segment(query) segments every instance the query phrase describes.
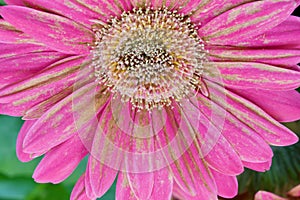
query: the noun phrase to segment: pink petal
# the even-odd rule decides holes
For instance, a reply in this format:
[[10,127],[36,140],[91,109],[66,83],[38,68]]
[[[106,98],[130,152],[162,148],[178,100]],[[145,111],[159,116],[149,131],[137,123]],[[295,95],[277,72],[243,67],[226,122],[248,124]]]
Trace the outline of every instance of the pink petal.
[[[42,101],[36,104],[32,107],[26,111],[27,112],[23,115],[23,119],[27,119],[27,120],[39,118],[46,112],[53,107],[53,106],[66,97],[70,95],[76,90],[83,85],[85,85],[89,83],[94,82],[94,79],[89,75],[92,73],[93,69],[86,66],[83,67],[84,70],[80,70],[80,71],[77,78],[76,77],[75,85],[71,84],[68,88],[67,86],[60,91],[57,90],[57,91],[56,95],[53,91],[52,96],[51,96],[47,99],[45,99]],[[69,66],[65,68],[72,68],[70,64]],[[102,95],[102,100],[104,99]],[[66,81],[65,84],[67,83]]]
[[190,1],[184,2],[179,1],[178,4],[180,4],[176,7],[180,7],[176,9],[180,14],[187,15],[195,14],[193,13],[196,12],[200,10],[202,10],[202,8],[208,4],[208,2],[196,0],[188,0]]
[[[36,104],[25,112],[26,113],[21,115],[23,115],[22,119],[26,120],[30,120],[39,118],[46,112],[52,108],[53,106],[66,97],[72,94],[74,90],[75,89],[71,86],[63,90],[49,98],[41,102]],[[22,110],[18,111],[20,113],[24,113],[24,109],[24,108],[21,107]],[[16,111],[18,110],[17,109],[13,109]]]
[[256,193],[254,199],[255,200],[288,200],[284,198],[282,198],[276,195],[269,192],[261,191],[260,191]]
[[35,41],[29,37],[21,31],[18,30],[9,23],[2,19],[0,19],[0,42],[3,43],[11,44],[22,43],[31,43]]
[[56,61],[66,57],[66,56],[67,55],[56,52],[39,52],[35,53],[29,52],[26,54],[20,54],[16,55],[6,58],[1,58],[0,60],[1,66],[0,71],[3,72],[14,72],[20,70],[41,70],[45,68]]
[[225,136],[220,136],[218,141],[217,143],[209,153],[205,157],[205,159],[210,167],[219,172],[223,174],[230,175],[232,176],[241,174],[244,170],[242,163],[239,156],[238,155],[230,144],[224,137]]
[[24,6],[23,0],[5,0],[5,3],[8,4],[13,5],[17,5]]
[[181,200],[183,199],[188,200],[190,199],[185,197],[188,196],[181,188],[176,182],[174,182],[173,189],[173,196]]
[[163,199],[170,200],[172,196],[173,184],[173,179],[168,169],[166,168],[164,168],[154,172],[154,184],[152,193],[150,198],[148,199],[151,200],[159,200]]
[[213,47],[209,47],[209,53],[212,60],[217,61],[235,61],[254,62],[258,62],[262,63],[276,66],[280,66],[284,68],[291,68],[296,65],[300,62],[300,49],[294,49],[285,47],[283,48],[270,48],[266,49],[256,48],[247,48],[231,47],[225,48],[227,47],[217,47],[211,46]]
[[238,194],[238,182],[236,177],[234,176],[229,176],[225,175],[213,170],[211,170],[218,188],[218,195],[225,198],[232,198]]
[[[184,10],[183,14],[184,13],[191,15],[191,19],[195,24],[199,23],[203,25],[204,25],[211,20],[216,17],[223,13],[236,7],[242,4],[244,4],[248,2],[252,2],[254,0],[232,0],[229,2],[225,2],[222,0],[212,0],[208,1],[190,0],[186,6],[184,5],[183,4]],[[199,5],[196,4],[198,3]]]
[[282,122],[286,122],[295,121],[300,119],[300,93],[294,90],[288,91],[275,91],[252,89],[246,90],[235,90],[236,93],[245,98],[249,100],[264,110],[274,118],[278,121]]
[[70,200],[96,200],[96,198],[92,199],[88,198],[86,194],[84,180],[85,182],[85,174],[83,174],[78,180],[76,184],[73,189],[73,190],[71,194]]
[[129,185],[129,184],[126,173],[125,172],[121,172],[118,174],[118,178],[116,188],[116,200],[125,200],[123,199],[130,200],[138,200],[135,196]]
[[36,182],[43,183],[48,183],[48,182],[56,184],[61,182],[70,176],[82,159],[87,155],[87,151],[81,142],[80,138],[76,135],[65,142],[47,152],[44,157],[36,168],[33,177]]
[[177,198],[181,200],[197,200],[201,199],[202,200],[202,199],[209,200],[215,200],[215,198],[211,198],[213,199],[207,197],[207,196],[200,194],[196,194],[192,195],[187,193],[183,190],[181,188],[176,182],[174,182],[173,189],[173,195]]
[[[164,7],[168,8],[170,10],[179,10],[180,6],[184,6],[186,2],[173,0],[147,0],[145,3],[151,7],[155,8],[153,9],[158,9]],[[138,0],[134,0],[133,6],[134,5],[136,7],[140,7],[144,6],[143,2],[142,2]]]
[[34,53],[22,54],[6,58],[0,58],[0,66],[1,64],[0,71],[0,90],[4,90],[2,88],[8,85],[13,85],[22,80],[24,80],[29,77],[45,68],[49,65],[65,57],[65,55],[60,53],[54,52],[41,52],[37,53]]
[[101,163],[92,156],[89,157],[89,158],[86,177],[86,181],[85,179],[86,185],[90,186],[91,191],[88,192],[89,196],[93,196],[94,195],[99,198],[105,194],[111,186],[113,183],[115,179],[118,172],[119,171],[117,171],[106,166]]
[[247,89],[252,88],[275,90],[291,90],[299,87],[300,83],[300,72],[296,71],[273,66],[259,63],[243,62],[214,62],[206,63],[204,69],[204,76],[210,80],[218,82],[221,77],[224,85],[231,88]]
[[260,163],[254,163],[243,161],[243,165],[248,168],[256,171],[263,172],[264,172],[270,169],[272,162],[272,160],[269,161]]
[[[125,3],[129,1],[123,0],[119,1],[107,0],[108,1],[100,0],[80,0],[82,1],[74,0],[69,0],[75,4],[83,6],[92,11],[101,15],[108,15],[113,17],[116,16],[120,16],[123,11],[124,5]],[[127,5],[128,7],[128,2]]]
[[[33,53],[31,54],[39,53],[43,52],[48,51],[48,54],[53,53],[53,55],[56,55],[56,52],[49,52],[50,51],[51,51],[50,49],[44,46],[35,44],[26,43],[14,44],[10,44],[0,43],[1,49],[0,55],[0,59],[2,59],[19,56],[24,54]],[[63,55],[62,53],[61,55]]]
[[94,82],[81,88],[71,95],[65,98],[54,106],[49,110],[41,117],[40,117],[36,123],[29,131],[29,132],[25,138],[23,144],[25,152],[30,153],[38,152],[47,150],[65,141],[74,135],[77,131],[76,127],[74,123],[73,112],[72,100],[76,99],[83,98],[86,93],[91,91],[94,87]]
[[19,160],[23,162],[27,162],[33,159],[34,159],[35,156],[28,154],[23,152],[23,141],[28,132],[29,129],[35,124],[36,120],[31,120],[29,121],[25,121],[18,135],[18,137],[16,143],[16,153]]
[[85,192],[88,198],[92,199],[96,199],[97,197],[94,191],[93,191],[90,179],[90,174],[89,176],[90,171],[88,170],[86,170],[85,175]]
[[[103,160],[105,157],[105,163],[113,168],[121,168],[133,173],[139,173],[151,171],[154,169],[158,169],[156,165],[158,163],[162,168],[164,165],[160,165],[163,161],[156,162],[157,160],[153,159],[153,156],[150,156],[150,152],[153,152],[154,137],[145,138],[132,136],[137,133],[141,134],[141,127],[137,128],[137,124],[133,122],[132,117],[134,114],[135,119],[145,120],[146,117],[150,122],[151,126],[144,127],[145,133],[149,134],[150,130],[152,130],[152,125],[151,121],[153,118],[148,118],[152,114],[142,117],[135,113],[136,111],[127,106],[131,103],[123,103],[117,98],[113,99],[109,96],[107,105],[104,107],[99,120],[98,129],[93,137],[95,141],[91,142],[86,142],[89,149],[91,149],[91,153],[96,159]],[[108,138],[109,138],[109,142],[103,142]],[[122,160],[126,156],[126,163]],[[158,122],[154,118],[153,123]],[[90,136],[84,136],[84,138],[90,138]],[[88,100],[86,105],[91,104]],[[103,151],[106,149],[110,149],[110,151]]]
[[89,53],[89,48],[87,44],[92,43],[93,37],[92,32],[80,25],[66,18],[56,15],[47,13],[24,7],[14,6],[5,6],[0,9],[0,12],[3,18],[10,23],[20,30],[31,36],[36,40],[44,43],[49,47],[61,52],[73,54],[84,54]]
[[[234,113],[237,118],[241,121],[246,124],[254,130],[266,140],[269,144],[279,146],[284,146],[293,144],[298,141],[298,137],[291,131],[287,128],[271,117],[259,107],[243,98],[233,93],[228,90],[225,90],[219,86],[211,82],[207,81],[208,86],[210,91],[210,97],[212,100],[220,105],[231,113]],[[222,99],[218,98],[224,95],[225,94],[227,98],[225,103]]]
[[286,21],[283,22],[277,26],[270,30],[262,34],[256,36],[252,38],[247,38],[240,41],[238,41],[237,45],[241,46],[260,47],[281,47],[298,48],[299,50],[300,45],[299,40],[300,42],[300,28],[299,30],[300,22],[300,18],[295,16],[289,16]]
[[217,199],[217,189],[213,178],[208,167],[204,160],[200,158],[198,147],[192,144],[190,149],[185,152],[180,159],[174,161],[174,162],[170,167],[175,181],[183,191],[192,196],[202,196],[208,199]]
[[288,193],[288,195],[289,195],[293,197],[300,197],[300,185],[297,186],[291,189]]
[[215,18],[199,29],[198,34],[206,41],[213,44],[229,45],[237,43],[239,40],[256,36],[265,32],[276,26],[282,22],[287,19],[297,6],[296,2],[292,1],[278,1],[267,0],[263,1],[257,1],[249,3],[244,4],[238,7],[232,9],[222,14]]
[[[110,10],[105,6],[105,1],[99,1],[97,7],[98,8],[94,7],[92,11],[89,7],[89,6],[93,6],[88,4],[86,5],[75,0],[60,1],[60,0],[47,1],[39,0],[26,0],[27,7],[38,8],[42,8],[46,10],[49,10],[50,12],[59,14],[59,15],[67,17],[89,28],[95,23],[91,21],[93,20],[101,20],[104,24],[109,19],[112,14],[113,13],[108,11]],[[97,12],[97,8],[102,10],[101,14]]]
[[7,107],[15,112],[19,112],[24,115],[26,111],[38,103],[46,100],[59,93],[67,88],[71,87],[77,80],[77,76],[81,67],[87,64],[86,62],[86,57],[74,56],[59,61],[51,65],[50,66],[29,78],[24,80],[0,89],[0,102],[9,103]]
[[233,118],[229,118],[231,119],[225,121],[224,129],[222,133],[239,155],[241,159],[241,160],[245,161],[256,162],[262,162],[266,161],[271,160],[273,155],[272,150],[270,147],[259,134],[256,133],[238,120],[239,119]]
[[148,172],[150,173],[127,173],[127,179],[129,183],[131,189],[135,195],[137,199],[149,199],[151,195],[154,185],[154,173],[152,172]]
[[[235,116],[227,111],[226,117],[223,124],[217,124],[213,122],[220,131],[222,131],[222,134],[231,145],[232,147],[238,154],[243,161],[258,162],[263,162],[267,161],[271,159],[273,155],[272,150],[262,137],[242,122]],[[217,109],[223,109],[214,103],[214,102],[207,98],[201,96],[198,98],[199,104],[199,109],[209,117],[208,113],[210,112],[211,107]],[[219,100],[226,104],[228,104],[223,99],[218,96]],[[210,88],[211,95],[211,99],[215,100],[212,96],[214,91]],[[208,107],[206,105],[212,105]]]

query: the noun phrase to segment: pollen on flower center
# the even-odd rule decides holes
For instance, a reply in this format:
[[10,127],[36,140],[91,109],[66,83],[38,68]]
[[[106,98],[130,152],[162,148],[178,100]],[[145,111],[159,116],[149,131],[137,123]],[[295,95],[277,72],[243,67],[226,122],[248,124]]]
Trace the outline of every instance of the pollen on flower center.
[[120,18],[113,18],[110,22],[105,25],[96,22],[93,28],[95,35],[95,43],[92,50],[93,56],[93,62],[92,66],[95,70],[95,75],[98,82],[103,84],[109,88],[111,92],[118,93],[121,97],[123,102],[131,102],[133,106],[139,110],[150,110],[154,108],[160,108],[164,106],[169,106],[173,100],[179,101],[191,93],[196,92],[200,83],[203,65],[205,60],[206,54],[202,40],[198,38],[196,28],[188,18],[174,11],[169,11],[165,9],[154,10],[150,8],[141,9],[135,9],[131,12],[124,12]]

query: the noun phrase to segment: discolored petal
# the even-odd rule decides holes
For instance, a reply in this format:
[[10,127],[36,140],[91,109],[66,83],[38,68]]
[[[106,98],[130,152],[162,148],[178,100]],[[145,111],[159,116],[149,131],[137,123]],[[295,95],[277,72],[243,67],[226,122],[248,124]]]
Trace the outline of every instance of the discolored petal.
[[[26,43],[14,44],[0,43],[1,49],[0,55],[0,59],[7,59],[7,58],[19,56],[25,54],[34,54],[39,53],[46,52],[50,54],[56,55],[57,53],[50,49],[45,46],[34,44]],[[63,55],[62,53],[61,55]]]
[[217,185],[218,191],[218,195],[225,198],[232,198],[238,194],[238,182],[236,177],[234,176],[228,176],[218,172],[214,170],[211,170],[212,173],[214,177],[215,181]]
[[[63,1],[55,0],[51,1],[35,0],[23,0],[29,8],[30,7],[35,8],[46,11],[59,14],[59,15],[64,16],[73,20],[74,21],[79,23],[85,26],[89,29],[94,23],[92,20],[101,20],[104,24],[109,18],[110,20],[110,14],[112,13],[106,12],[101,12],[101,14],[95,11],[88,8],[88,5],[85,5],[76,0],[69,0]],[[99,9],[101,2],[102,1],[99,1],[97,8],[98,7]],[[105,7],[102,7],[103,10],[106,11]],[[104,1],[101,3],[103,4],[106,2]]]
[[240,46],[255,47],[277,47],[284,48],[286,47],[291,48],[295,48],[299,49],[300,47],[300,27],[299,29],[300,23],[300,18],[295,16],[289,16],[289,18],[281,23],[279,25],[264,33],[256,36],[252,38],[248,38],[238,41],[236,45]]
[[46,112],[50,109],[57,103],[66,97],[72,94],[74,90],[73,86],[69,86],[71,87],[66,88],[59,92],[60,93],[55,94],[49,98],[40,102],[36,104],[32,107],[28,109],[29,108],[23,109],[25,108],[21,107],[15,107],[14,110],[20,113],[22,113],[26,110],[25,114],[23,114],[23,115],[22,119],[26,120],[30,120],[39,118]]
[[241,174],[244,170],[241,160],[239,156],[235,151],[234,149],[226,139],[221,135],[218,140],[218,141],[211,151],[204,157],[208,164],[210,168],[212,168],[217,171],[223,174],[230,175],[232,176]]
[[127,179],[129,183],[131,189],[135,195],[137,199],[149,199],[153,190],[154,184],[154,173],[152,172],[147,173],[147,172],[145,173],[127,173]]
[[89,157],[89,158],[86,177],[86,185],[88,184],[91,190],[89,193],[93,193],[97,198],[99,198],[105,194],[111,186],[113,183],[115,179],[118,172],[118,171],[115,170],[101,163],[92,156]]
[[163,199],[170,200],[172,195],[173,185],[173,179],[168,169],[166,168],[164,168],[154,172],[154,184],[153,188],[152,193],[149,199],[152,200],[158,200]]
[[238,94],[243,97],[249,100],[261,108],[275,119],[281,122],[286,122],[295,121],[300,119],[300,94],[296,90],[284,91],[274,91],[254,89],[247,90],[233,90]]
[[[30,54],[32,53],[22,54],[6,58],[0,58],[0,90],[2,90],[9,85],[17,85],[20,81],[23,82],[33,75],[44,69],[48,66],[61,59],[65,57],[63,54],[54,52],[42,52],[38,53]],[[8,113],[14,113],[13,110],[8,111]]]
[[[223,0],[210,0],[202,1],[197,0],[193,1],[189,1],[189,3],[186,7],[188,7],[190,13],[187,14],[191,15],[191,20],[196,24],[200,23],[200,25],[204,25],[211,20],[216,17],[223,13],[241,5],[249,2],[253,2],[255,0],[233,0],[224,2]],[[199,4],[191,4],[190,2],[195,2]]]
[[[231,113],[235,115],[239,120],[254,130],[271,145],[280,146],[284,146],[293,144],[298,141],[298,137],[291,131],[287,128],[271,117],[264,111],[259,107],[247,100],[229,91],[230,90],[225,90],[221,87],[209,81],[206,81],[210,91],[210,98],[215,102],[220,105]],[[227,98],[226,101],[220,100],[219,96],[225,94]]]
[[71,195],[70,200],[96,200],[96,198],[92,199],[88,198],[87,193],[86,195],[84,180],[85,182],[85,174],[83,174],[78,180],[73,189]]
[[[276,67],[269,65],[259,63],[251,62],[210,62],[204,64],[204,75],[207,79],[219,82],[220,75],[225,86],[232,88],[246,89],[253,88],[273,90],[291,90],[299,87],[300,83],[300,72],[298,71]],[[214,70],[216,67],[218,71]]]
[[29,8],[17,6],[5,6],[0,8],[0,12],[3,18],[7,21],[13,25],[18,29],[23,31],[30,36],[36,40],[41,42],[45,44],[49,47],[53,49],[64,53],[75,54],[88,54],[90,49],[87,44],[91,43],[93,39],[93,35],[91,31],[78,24],[75,22],[63,17],[56,15],[44,12],[39,11]]
[[256,193],[254,199],[255,200],[287,200],[287,199],[280,197],[272,193],[263,191],[260,191]]
[[84,9],[87,9],[99,14],[99,18],[101,18],[101,15],[108,16],[120,16],[123,10],[124,3],[129,1],[124,0],[120,1],[104,0],[70,0],[70,1],[78,6],[84,7]]
[[201,159],[201,154],[199,154],[199,150],[194,143],[191,148],[184,153],[181,158],[175,161],[170,165],[171,169],[171,173],[173,174],[174,180],[179,186],[181,189],[192,196],[201,196],[205,197],[210,200],[217,199],[217,189],[214,180],[208,167],[204,159]]
[[55,147],[45,154],[45,155],[35,170],[33,177],[36,182],[43,183],[51,183],[56,184],[61,182],[70,176],[82,159],[87,155],[87,151],[81,142],[80,138],[75,134],[74,137],[70,138],[65,142]]
[[[185,2],[187,1],[178,2],[180,1],[172,0],[147,0],[145,3],[150,6],[154,8],[154,9],[158,9],[164,7],[165,7],[171,10],[176,9],[183,3],[181,2]],[[137,0],[132,1],[135,2],[132,4],[136,7],[140,7],[144,6],[144,2]]]
[[288,195],[292,196],[293,197],[300,197],[300,185],[297,185],[297,186],[291,189],[288,193]]
[[130,200],[138,200],[135,196],[129,185],[129,184],[126,173],[124,172],[120,172],[118,176],[118,178],[116,188],[116,200],[125,200],[123,199]]
[[23,116],[26,111],[38,103],[48,99],[73,85],[77,79],[77,76],[81,67],[87,65],[85,57],[79,56],[73,56],[59,61],[51,65],[45,69],[35,74],[31,77],[20,82],[17,82],[0,89],[0,102],[9,103],[8,108],[16,111],[20,111]]
[[90,174],[89,176],[90,171],[88,170],[86,170],[85,175],[85,192],[88,198],[91,199],[96,199],[97,197],[94,191],[93,191],[90,179]]
[[232,9],[220,15],[209,22],[199,29],[198,34],[206,41],[211,44],[230,45],[237,43],[240,39],[250,38],[263,33],[278,25],[279,24],[289,17],[292,12],[293,12],[297,5],[295,1],[287,0],[282,1],[270,0],[263,1],[256,1],[248,3],[242,5]]
[[263,172],[264,172],[270,169],[272,162],[272,160],[269,161],[260,163],[254,163],[243,161],[243,165],[248,168],[256,171]]
[[284,68],[289,68],[293,69],[293,66],[298,64],[300,61],[300,49],[294,49],[285,47],[283,48],[270,48],[266,49],[258,48],[250,48],[228,47],[210,47],[209,52],[211,59],[218,62],[224,62],[228,61],[229,62],[233,61],[248,62],[257,62]]
[[35,41],[27,35],[25,34],[21,31],[16,29],[16,28],[6,21],[2,19],[0,19],[0,42],[3,43],[8,44],[27,43],[35,43]]
[[[27,162],[35,158],[36,155],[35,154],[31,155],[23,152],[23,141],[28,132],[28,131],[36,122],[36,120],[31,120],[29,121],[25,121],[18,135],[18,137],[16,143],[16,153],[19,160],[23,162]],[[40,155],[43,154],[42,152]]]
[[13,5],[17,5],[24,6],[23,0],[5,0],[6,4]]
[[232,146],[237,152],[242,160],[244,161],[257,162],[262,162],[266,161],[271,160],[273,155],[272,150],[270,147],[264,140],[261,136],[249,128],[238,120],[238,119],[229,117],[231,118],[226,121],[225,122],[224,129],[222,133]]
[[[192,200],[207,199],[207,198],[207,196],[200,194],[195,194],[193,195],[189,193],[187,193],[183,190],[182,189],[176,182],[174,182],[173,189],[173,195],[177,198],[181,200]],[[212,200],[210,199],[208,199],[208,200]]]
[[[227,112],[226,117],[223,124],[218,124],[212,120],[212,122],[216,127],[222,134],[226,140],[227,140],[243,161],[256,162],[263,162],[267,161],[271,159],[273,155],[272,150],[262,137],[242,122],[233,114]],[[206,115],[209,116],[209,112],[211,108],[206,105],[213,105],[215,109],[225,109],[218,106],[214,102],[207,98],[199,96],[198,100],[200,103],[199,109]],[[219,100],[227,104],[225,100],[220,100],[219,96]],[[212,92],[211,96],[213,95],[213,91],[209,90]]]
[[78,90],[72,94],[62,100],[45,113],[42,117],[39,118],[37,122],[29,131],[27,135],[24,140],[24,151],[29,153],[34,152],[38,152],[48,150],[72,137],[77,131],[76,127],[74,123],[72,101],[74,99],[80,99],[84,95],[91,90],[95,88],[93,84],[89,84]]
[[35,53],[29,52],[26,54],[20,54],[6,58],[1,58],[0,61],[1,66],[0,69],[1,72],[8,72],[15,73],[16,71],[20,71],[25,70],[23,71],[30,70],[41,70],[45,68],[49,65],[65,57],[67,55],[56,52],[39,52]]

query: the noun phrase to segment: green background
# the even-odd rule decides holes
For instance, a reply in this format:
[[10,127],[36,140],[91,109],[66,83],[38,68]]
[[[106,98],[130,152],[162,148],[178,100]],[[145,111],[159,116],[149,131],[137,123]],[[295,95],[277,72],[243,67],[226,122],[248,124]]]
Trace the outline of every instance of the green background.
[[[21,163],[16,157],[15,148],[15,144],[18,132],[24,122],[19,118],[0,115],[0,200],[68,200],[73,187],[77,180],[85,169],[86,159],[84,159],[75,172],[67,180],[60,184],[55,185],[51,184],[36,184],[31,177],[35,167],[38,163],[40,158],[34,160],[28,163]],[[300,183],[300,142],[290,147],[273,147],[274,153],[273,164],[270,171],[263,173],[258,173],[247,169],[243,174],[239,176],[239,194],[234,200],[252,199],[255,192],[259,190],[265,190],[272,191],[278,194],[284,195],[287,190]],[[115,195],[115,182],[111,189],[100,200],[113,200]],[[291,129],[300,136],[300,121],[292,123],[285,124]],[[0,0],[0,5],[4,5],[3,0]]]

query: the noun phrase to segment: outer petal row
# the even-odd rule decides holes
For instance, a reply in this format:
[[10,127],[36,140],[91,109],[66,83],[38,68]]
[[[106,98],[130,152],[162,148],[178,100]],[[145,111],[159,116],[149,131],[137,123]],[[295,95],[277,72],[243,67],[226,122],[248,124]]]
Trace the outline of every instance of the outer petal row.
[[39,11],[29,8],[17,6],[5,6],[0,8],[0,13],[4,19],[13,25],[13,26],[29,35],[36,40],[41,42],[45,44],[49,47],[53,49],[64,53],[75,54],[85,54],[89,52],[88,44],[92,43],[93,35],[91,31],[78,24],[77,23],[66,18],[60,16]]
[[220,15],[209,22],[199,29],[198,33],[206,41],[212,44],[231,45],[237,43],[240,39],[250,38],[265,32],[276,26],[288,18],[292,12],[293,12],[297,5],[296,1],[288,0],[281,1],[273,0],[268,0],[264,1],[257,1],[249,3],[244,4],[238,7],[232,9]]

